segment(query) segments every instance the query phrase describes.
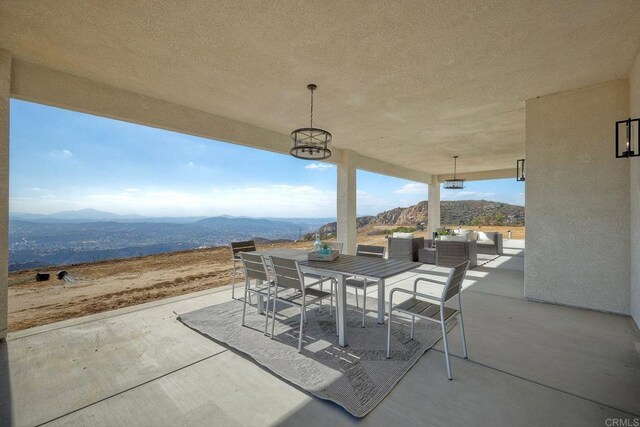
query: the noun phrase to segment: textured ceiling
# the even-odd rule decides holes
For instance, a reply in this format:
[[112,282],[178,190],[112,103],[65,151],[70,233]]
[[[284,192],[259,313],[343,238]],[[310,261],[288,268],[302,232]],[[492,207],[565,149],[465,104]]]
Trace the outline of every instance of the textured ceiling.
[[640,0],[531,1],[293,1],[154,1],[0,0],[0,45],[21,59],[161,99],[288,134],[294,128],[308,124],[308,82],[317,83],[315,124],[332,131],[336,147],[353,149],[364,155],[433,174],[450,173],[454,154],[460,155],[459,168],[462,172],[514,168],[515,160],[524,155],[525,99],[627,77],[640,44]]

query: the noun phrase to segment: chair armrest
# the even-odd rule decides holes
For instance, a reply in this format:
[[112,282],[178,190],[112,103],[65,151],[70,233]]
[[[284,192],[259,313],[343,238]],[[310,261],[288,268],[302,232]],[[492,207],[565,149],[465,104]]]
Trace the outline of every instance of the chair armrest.
[[422,277],[419,278],[418,278],[414,281],[414,285],[415,285],[420,281],[424,281],[444,286],[444,283],[437,281],[436,280]]
[[[414,282],[414,287],[413,291],[414,293],[417,292],[417,284],[422,281],[436,284],[440,286],[444,286],[446,284],[438,282],[432,279],[425,278],[423,277],[419,277],[421,278],[417,278]],[[436,297],[432,297],[430,298],[434,298]]]
[[393,296],[395,292],[405,293],[414,296],[418,296],[440,303],[441,306],[443,303],[442,299],[429,295],[416,292],[412,292],[412,291],[401,288],[395,288],[390,292],[389,299],[389,313],[393,308]]

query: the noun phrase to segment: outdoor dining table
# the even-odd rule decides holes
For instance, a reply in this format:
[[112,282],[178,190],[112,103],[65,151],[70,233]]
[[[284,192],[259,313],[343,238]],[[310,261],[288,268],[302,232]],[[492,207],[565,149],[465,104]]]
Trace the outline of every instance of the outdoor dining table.
[[[388,259],[342,254],[333,261],[311,261],[307,259],[308,250],[298,249],[274,249],[272,250],[260,250],[253,253],[260,253],[266,258],[273,256],[297,260],[303,274],[312,274],[323,277],[336,279],[337,283],[336,293],[338,318],[338,341],[341,346],[347,346],[346,327],[346,291],[345,278],[354,276],[378,282],[377,319],[378,324],[384,324],[386,311],[385,302],[385,279],[418,267],[421,263],[396,259]],[[259,295],[258,302],[258,311],[263,311],[264,303],[263,298]]]

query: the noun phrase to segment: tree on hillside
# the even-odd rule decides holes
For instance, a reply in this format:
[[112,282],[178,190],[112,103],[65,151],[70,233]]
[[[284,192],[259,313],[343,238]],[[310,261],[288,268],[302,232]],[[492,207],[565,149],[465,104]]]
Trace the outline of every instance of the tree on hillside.
[[471,226],[494,226],[503,225],[505,220],[505,215],[499,211],[492,216],[487,215],[483,215],[475,216],[471,221]]

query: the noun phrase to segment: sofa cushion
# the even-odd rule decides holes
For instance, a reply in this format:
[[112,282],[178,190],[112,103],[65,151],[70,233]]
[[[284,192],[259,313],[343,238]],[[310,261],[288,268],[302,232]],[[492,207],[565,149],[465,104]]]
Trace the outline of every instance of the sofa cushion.
[[465,242],[467,241],[467,237],[466,236],[446,235],[442,235],[444,236],[440,236],[440,240],[443,241],[461,242]]
[[466,237],[466,241],[473,241],[478,239],[478,235],[476,231],[472,230],[461,229],[457,230],[454,230],[454,234],[458,236],[462,236]]
[[467,237],[471,232],[471,230],[461,229],[457,230],[455,230],[454,233],[459,236],[462,236]]
[[412,239],[414,238],[414,234],[412,233],[406,233],[398,232],[394,232],[392,236],[394,238]]
[[495,244],[495,241],[489,237],[486,233],[482,232],[478,232],[478,236],[477,241],[478,239],[478,244],[493,245]]

